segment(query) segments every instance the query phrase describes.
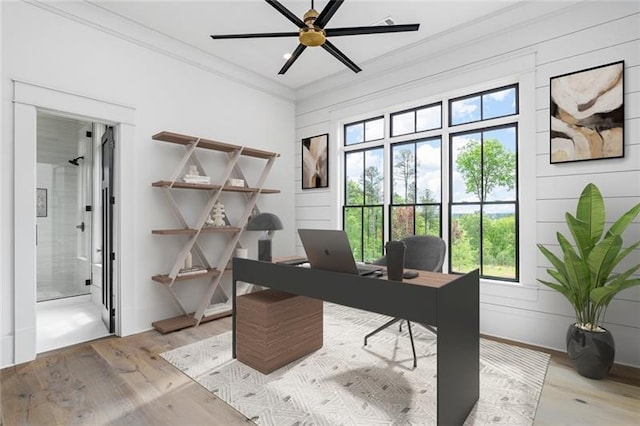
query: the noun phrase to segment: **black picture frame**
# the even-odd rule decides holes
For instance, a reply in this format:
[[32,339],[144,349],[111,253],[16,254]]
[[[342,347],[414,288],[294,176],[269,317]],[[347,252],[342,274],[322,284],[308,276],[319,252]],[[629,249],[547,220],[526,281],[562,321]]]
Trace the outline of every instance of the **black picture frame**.
[[302,139],[301,147],[302,153],[302,189],[328,188],[329,184],[329,161],[328,157],[329,151],[329,134],[322,134],[315,136]]
[[617,158],[624,157],[624,60],[568,73],[550,78],[550,151],[549,156],[551,164]]
[[47,217],[48,211],[48,207],[47,188],[37,188],[36,193],[36,217]]

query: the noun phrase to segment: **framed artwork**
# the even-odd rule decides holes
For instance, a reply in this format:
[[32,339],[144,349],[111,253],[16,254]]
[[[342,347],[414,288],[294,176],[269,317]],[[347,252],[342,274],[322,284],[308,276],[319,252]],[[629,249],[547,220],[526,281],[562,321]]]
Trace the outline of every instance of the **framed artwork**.
[[613,63],[599,66],[550,78],[550,163],[558,163],[624,157],[624,60]]
[[328,134],[324,134],[313,137],[302,139],[302,189],[323,188],[328,188]]
[[47,188],[37,188],[36,193],[36,217],[47,217]]

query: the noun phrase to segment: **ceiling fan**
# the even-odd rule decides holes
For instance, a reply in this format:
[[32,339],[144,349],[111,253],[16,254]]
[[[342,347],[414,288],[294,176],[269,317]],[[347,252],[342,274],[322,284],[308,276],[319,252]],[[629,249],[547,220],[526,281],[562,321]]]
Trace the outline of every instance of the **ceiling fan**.
[[212,39],[233,39],[256,38],[285,37],[298,37],[300,43],[280,70],[278,74],[284,74],[298,58],[307,47],[321,46],[332,55],[356,73],[362,70],[326,38],[330,37],[347,36],[352,35],[418,31],[419,24],[376,26],[368,26],[337,28],[325,28],[329,21],[345,0],[330,0],[320,14],[314,8],[314,1],[311,0],[311,9],[304,14],[303,20],[300,19],[276,0],[264,0],[300,29],[296,32],[288,32],[241,34],[211,35]]

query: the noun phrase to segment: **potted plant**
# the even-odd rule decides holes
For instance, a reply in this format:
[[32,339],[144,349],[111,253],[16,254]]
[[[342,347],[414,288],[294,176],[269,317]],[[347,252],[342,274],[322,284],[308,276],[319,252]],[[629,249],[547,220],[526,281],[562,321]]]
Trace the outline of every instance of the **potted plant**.
[[574,246],[562,233],[558,232],[557,237],[562,252],[562,256],[557,256],[541,244],[536,245],[553,266],[548,272],[555,282],[541,280],[537,281],[558,291],[565,296],[574,309],[576,317],[575,323],[570,325],[566,337],[568,354],[576,370],[583,376],[599,379],[605,377],[613,364],[615,353],[615,347],[612,334],[602,326],[607,307],[615,295],[623,290],[640,284],[640,278],[631,277],[640,267],[639,262],[623,272],[614,272],[615,267],[628,255],[640,245],[639,241],[623,249],[622,233],[640,212],[640,202],[625,213],[605,232],[605,208],[602,196],[596,185],[589,183],[583,190],[579,199],[575,216],[565,212],[566,222],[575,244]]

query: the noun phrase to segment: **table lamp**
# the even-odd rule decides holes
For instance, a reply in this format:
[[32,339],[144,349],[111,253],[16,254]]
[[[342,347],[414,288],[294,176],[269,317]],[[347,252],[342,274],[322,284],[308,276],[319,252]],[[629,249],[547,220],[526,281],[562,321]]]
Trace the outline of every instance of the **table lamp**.
[[265,234],[258,239],[258,260],[263,261],[271,262],[272,260],[271,240],[275,230],[279,230],[283,229],[282,223],[276,215],[271,213],[260,213],[249,220],[246,229],[250,231],[265,231]]

